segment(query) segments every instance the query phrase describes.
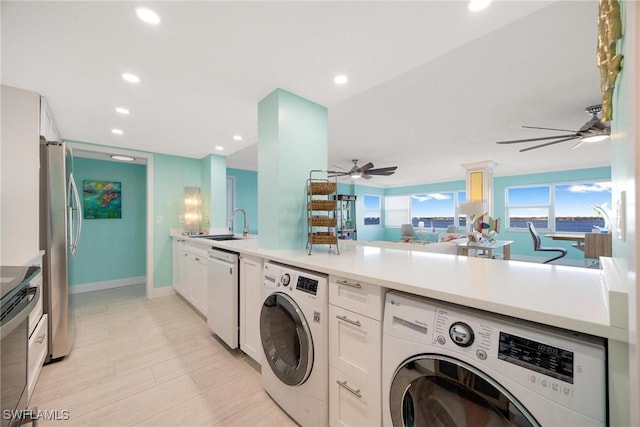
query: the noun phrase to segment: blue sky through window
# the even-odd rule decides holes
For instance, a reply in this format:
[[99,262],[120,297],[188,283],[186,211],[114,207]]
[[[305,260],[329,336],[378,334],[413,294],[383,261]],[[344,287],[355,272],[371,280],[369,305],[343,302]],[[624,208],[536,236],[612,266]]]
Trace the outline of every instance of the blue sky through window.
[[597,213],[593,210],[593,206],[600,206],[607,202],[607,208],[611,210],[611,182],[600,182],[598,183],[572,184],[568,185],[556,185],[555,198],[555,213],[556,217],[563,217],[584,216],[588,217],[597,216]]

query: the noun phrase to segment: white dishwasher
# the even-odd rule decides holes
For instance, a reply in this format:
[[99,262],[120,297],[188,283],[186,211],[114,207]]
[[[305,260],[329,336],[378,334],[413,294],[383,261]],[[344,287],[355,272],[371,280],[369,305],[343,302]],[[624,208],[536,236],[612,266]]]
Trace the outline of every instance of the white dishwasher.
[[236,253],[211,248],[208,252],[208,275],[207,284],[208,288],[207,303],[207,322],[209,329],[227,344],[232,349],[238,348],[238,336],[239,332],[238,321],[238,294],[239,284],[238,279],[239,259]]

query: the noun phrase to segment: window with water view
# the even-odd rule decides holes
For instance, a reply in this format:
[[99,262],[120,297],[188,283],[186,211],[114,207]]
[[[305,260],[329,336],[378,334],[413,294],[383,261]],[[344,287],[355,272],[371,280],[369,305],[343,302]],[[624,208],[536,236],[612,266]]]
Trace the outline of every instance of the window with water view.
[[513,229],[526,229],[528,220],[532,222],[537,229],[559,232],[590,232],[595,228],[605,228],[605,215],[611,216],[611,182],[587,182],[583,183],[555,184],[540,186],[515,187],[507,188],[507,206],[508,228]]

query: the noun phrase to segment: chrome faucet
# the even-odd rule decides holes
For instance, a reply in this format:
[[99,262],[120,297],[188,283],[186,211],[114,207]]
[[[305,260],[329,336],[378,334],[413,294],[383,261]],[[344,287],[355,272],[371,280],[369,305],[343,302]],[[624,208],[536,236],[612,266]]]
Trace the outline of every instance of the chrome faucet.
[[235,214],[239,211],[242,212],[244,220],[243,229],[243,237],[247,237],[248,235],[247,220],[247,215],[244,209],[240,208],[235,208],[231,214],[230,218],[231,224],[230,230],[233,234],[234,230],[233,224],[234,222],[234,218]]

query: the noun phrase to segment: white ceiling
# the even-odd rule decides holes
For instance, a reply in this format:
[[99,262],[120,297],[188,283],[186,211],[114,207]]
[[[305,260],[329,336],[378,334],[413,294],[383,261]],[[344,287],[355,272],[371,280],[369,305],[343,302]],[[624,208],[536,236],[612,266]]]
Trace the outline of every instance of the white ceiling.
[[[497,1],[478,15],[468,12],[464,1],[369,2],[365,1],[211,2],[2,2],[2,83],[40,92],[47,97],[61,134],[65,139],[196,158],[213,153],[227,155],[228,167],[257,169],[257,102],[278,87],[329,107],[329,163],[349,169],[353,157],[380,167],[399,165],[396,175],[368,180],[367,185],[392,186],[465,179],[461,164],[489,160],[497,161],[496,176],[610,165],[609,142],[587,145],[570,152],[571,142],[520,154],[517,146],[497,146],[496,140],[554,135],[548,132],[520,129],[522,124],[575,130],[589,118],[583,108],[599,102],[599,72],[595,64],[597,0],[587,1]],[[135,16],[136,6],[152,7],[163,19],[159,26],[146,25]],[[143,79],[137,86],[124,82],[119,75],[131,71]],[[350,77],[347,86],[335,86],[332,76],[343,73]],[[129,108],[132,115],[124,117],[114,112],[116,105]],[[124,136],[112,135],[111,128],[123,128]],[[244,136],[242,143],[231,140],[234,133]],[[217,144],[225,147],[222,153],[213,149]]]

